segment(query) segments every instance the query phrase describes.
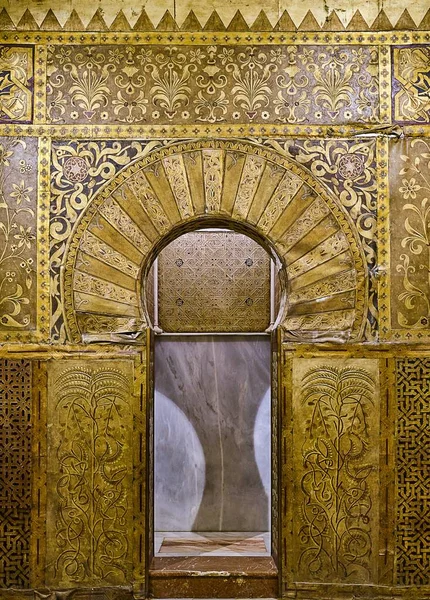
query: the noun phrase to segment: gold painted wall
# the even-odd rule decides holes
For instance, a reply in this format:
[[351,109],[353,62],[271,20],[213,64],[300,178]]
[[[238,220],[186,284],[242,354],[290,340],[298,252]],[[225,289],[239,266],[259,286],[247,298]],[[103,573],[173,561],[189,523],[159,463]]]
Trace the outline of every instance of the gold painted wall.
[[124,2],[92,6],[38,2],[27,13],[23,2],[3,2],[0,17],[0,522],[0,598],[76,597],[144,598],[147,594],[151,504],[148,423],[151,413],[151,344],[143,303],[142,283],[155,254],[179,235],[206,226],[226,226],[259,242],[279,261],[281,290],[285,299],[274,366],[279,407],[276,456],[278,555],[280,596],[302,598],[428,598],[430,593],[428,488],[430,314],[428,204],[429,180],[429,20],[426,2],[409,6],[369,2],[356,13],[353,3],[285,5],[279,1],[266,7],[210,3],[190,15],[188,3],[147,5],[145,13]]

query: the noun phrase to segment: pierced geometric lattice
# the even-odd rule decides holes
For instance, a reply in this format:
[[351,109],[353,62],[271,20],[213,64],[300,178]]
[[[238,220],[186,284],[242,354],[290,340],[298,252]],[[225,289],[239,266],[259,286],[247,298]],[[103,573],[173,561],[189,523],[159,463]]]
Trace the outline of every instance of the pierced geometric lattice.
[[30,361],[20,360],[0,360],[0,528],[0,587],[25,587],[29,585],[29,549],[30,527],[31,489],[31,368]]
[[397,360],[396,379],[398,414],[397,447],[397,474],[398,504],[397,527],[397,580],[400,585],[430,585],[430,509],[429,500],[430,478],[430,359],[409,358]]

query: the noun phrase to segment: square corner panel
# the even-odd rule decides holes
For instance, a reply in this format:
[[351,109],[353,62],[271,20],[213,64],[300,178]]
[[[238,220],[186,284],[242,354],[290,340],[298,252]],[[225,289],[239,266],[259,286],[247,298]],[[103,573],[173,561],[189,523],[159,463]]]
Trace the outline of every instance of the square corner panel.
[[33,116],[33,88],[34,66],[34,51],[32,46],[16,46],[0,45],[0,124],[11,123],[31,123]]

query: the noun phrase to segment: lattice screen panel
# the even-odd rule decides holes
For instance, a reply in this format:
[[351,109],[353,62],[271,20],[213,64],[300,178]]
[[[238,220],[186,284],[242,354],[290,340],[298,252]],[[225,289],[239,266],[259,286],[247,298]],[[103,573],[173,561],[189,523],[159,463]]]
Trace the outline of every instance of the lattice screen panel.
[[31,488],[31,365],[29,361],[21,360],[0,360],[0,526],[0,586],[22,588],[29,586],[29,552],[30,530]]
[[430,506],[429,502],[430,474],[430,359],[406,358],[397,361],[396,381],[398,414],[397,449],[397,500],[398,504],[397,527],[397,579],[399,584],[410,585],[430,585]]

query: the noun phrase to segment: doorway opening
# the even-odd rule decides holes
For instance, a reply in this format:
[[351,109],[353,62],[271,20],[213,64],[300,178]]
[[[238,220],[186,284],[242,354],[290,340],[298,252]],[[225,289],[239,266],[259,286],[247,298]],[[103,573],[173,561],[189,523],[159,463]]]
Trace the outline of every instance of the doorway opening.
[[[168,587],[176,580],[173,596],[181,597],[181,586],[188,575],[193,578],[183,587],[185,597],[196,583],[195,569],[205,578],[228,572],[229,596],[236,579],[248,573],[252,587],[245,592],[248,597],[267,597],[276,593],[277,577],[276,561],[278,540],[277,519],[271,516],[277,512],[277,477],[273,468],[277,451],[277,402],[272,390],[273,367],[272,362],[274,331],[279,311],[281,295],[276,262],[254,239],[230,229],[206,228],[183,234],[175,239],[159,253],[147,275],[145,302],[153,330],[153,409],[151,423],[152,493],[150,590],[157,597],[169,597]],[[218,576],[218,595],[227,597]],[[239,589],[233,592],[239,598],[241,594]],[[212,580],[211,592],[216,598]],[[166,580],[166,570],[172,574]]]

